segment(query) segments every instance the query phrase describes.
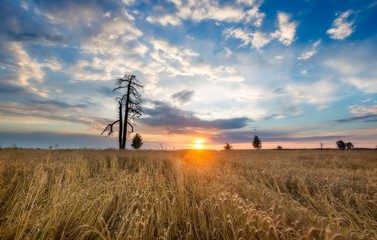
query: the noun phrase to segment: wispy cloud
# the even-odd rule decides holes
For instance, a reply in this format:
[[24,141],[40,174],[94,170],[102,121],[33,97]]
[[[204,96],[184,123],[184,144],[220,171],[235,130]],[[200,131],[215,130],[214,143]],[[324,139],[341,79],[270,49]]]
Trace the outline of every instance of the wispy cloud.
[[314,56],[317,52],[318,51],[317,49],[320,44],[321,44],[322,40],[317,40],[316,42],[312,44],[311,48],[308,50],[303,51],[301,55],[298,59],[305,60],[307,60]]

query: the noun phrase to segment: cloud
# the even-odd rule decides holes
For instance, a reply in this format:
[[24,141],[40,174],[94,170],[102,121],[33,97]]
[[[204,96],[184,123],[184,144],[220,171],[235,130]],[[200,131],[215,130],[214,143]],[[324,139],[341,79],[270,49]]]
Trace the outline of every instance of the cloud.
[[6,147],[11,146],[14,144],[18,147],[37,148],[47,148],[50,146],[54,147],[57,143],[59,148],[82,148],[86,147],[91,148],[103,148],[116,147],[116,139],[102,136],[85,134],[67,134],[47,132],[16,133],[4,132],[0,132],[0,143],[2,147]]
[[33,18],[27,17],[30,13],[30,5],[23,2],[21,2],[19,7],[18,3],[10,4],[6,1],[1,1],[0,6],[0,20],[2,24],[0,26],[0,37],[2,41],[10,41],[31,42],[47,44],[60,44],[66,41],[63,37],[60,32],[55,29],[48,23],[42,21],[38,21],[38,18]]
[[317,49],[319,45],[320,45],[322,41],[321,40],[317,40],[312,46],[311,49],[303,51],[301,55],[298,59],[303,60],[307,60],[314,56],[317,52]]
[[212,20],[222,22],[240,22],[245,19],[247,22],[251,22],[255,27],[260,27],[265,16],[266,15],[258,10],[262,2],[263,1],[238,1],[238,4],[243,4],[251,8],[245,12],[244,9],[234,4],[232,5],[220,5],[218,1],[183,1],[178,0],[174,1],[169,1],[175,4],[177,11],[173,14],[160,14],[156,13],[147,17],[146,21],[153,23],[159,23],[164,26],[171,25],[176,26],[182,24],[182,20],[191,20],[195,22],[200,22],[206,20]]
[[16,85],[11,84],[4,82],[3,81],[0,85],[0,93],[3,94],[18,94],[25,93],[24,89],[23,88]]
[[277,18],[278,16],[278,22],[279,30],[276,31],[273,35],[282,43],[287,46],[291,45],[295,39],[296,29],[298,25],[298,23],[294,21],[290,21],[292,17],[288,14],[283,12],[279,12]]
[[377,115],[377,105],[373,105],[375,106],[350,106],[350,112],[355,115],[358,116],[373,115]]
[[256,27],[260,27],[262,25],[263,21],[264,17],[265,19],[266,14],[259,11],[259,8],[255,7],[254,7],[246,11],[246,22],[253,22],[252,24]]
[[376,47],[367,42],[362,42],[357,45],[351,48],[343,49],[338,49],[332,50],[331,54],[324,60],[323,65],[331,70],[331,74],[335,77],[340,80],[344,83],[355,87],[359,90],[365,93],[377,93],[377,60],[375,52]]
[[29,84],[29,80],[33,79],[39,82],[43,82],[44,77],[44,73],[42,69],[42,65],[38,62],[32,59],[23,47],[21,43],[15,42],[6,43],[8,51],[13,54],[14,62],[14,67],[16,67],[16,71],[18,75],[18,82],[17,84],[21,86],[25,86]]
[[259,131],[224,131],[220,133],[210,136],[211,141],[215,143],[219,143],[220,144],[226,141],[233,143],[245,143],[250,142],[250,146],[255,135],[259,136],[262,142],[311,142],[316,141],[316,142],[328,140],[332,140],[337,141],[335,140],[351,137],[353,136],[348,135],[328,135],[323,136],[319,135],[300,137],[295,137],[290,135],[292,134],[288,132],[278,131],[263,131],[257,130]]
[[184,104],[191,100],[192,97],[194,93],[193,91],[186,90],[182,90],[182,91],[175,93],[172,95],[172,98],[182,104]]
[[366,122],[377,122],[377,105],[371,106],[359,106],[355,105],[353,106],[349,106],[350,112],[356,117],[353,117],[342,119],[335,120],[336,122],[341,123],[347,123],[359,121]]
[[253,47],[257,49],[260,49],[267,44],[272,40],[272,37],[269,35],[259,31],[256,31],[256,32],[252,34],[253,38],[251,42]]
[[354,13],[351,9],[347,11],[342,13],[333,21],[332,26],[327,32],[328,35],[333,39],[342,40],[346,38],[351,35],[354,31],[355,30],[354,25],[355,21],[353,20],[348,21],[350,16]]
[[231,37],[238,39],[239,39],[244,43],[240,46],[246,46],[250,44],[253,48],[260,49],[270,42],[272,39],[272,37],[265,33],[258,31],[254,32],[249,32],[245,30],[238,28],[230,28],[223,31],[224,36],[228,38]]
[[145,108],[144,110],[146,117],[140,119],[141,123],[151,126],[158,127],[164,127],[172,131],[177,131],[188,128],[197,129],[239,129],[245,127],[249,121],[252,121],[248,118],[243,117],[241,118],[222,119],[208,120],[203,120],[196,116],[193,112],[181,110],[175,107],[170,106],[168,103],[154,101],[154,108]]
[[[98,131],[108,124],[112,120],[105,118],[89,116],[88,113],[84,114],[83,110],[96,105],[89,101],[82,100],[82,103],[76,104],[71,104],[64,102],[56,100],[33,100],[23,103],[0,103],[0,112],[3,119],[8,118],[16,117],[25,121],[29,119],[44,119],[51,123],[63,122],[77,124],[81,124],[91,128]],[[37,122],[40,124],[43,122],[39,121]]]
[[377,122],[377,114],[370,114],[372,115],[368,115],[352,117],[348,118],[335,120],[335,122],[342,123],[348,123],[357,121],[368,122]]
[[260,49],[262,48],[275,38],[285,45],[288,46],[292,44],[295,38],[296,29],[298,25],[298,23],[294,21],[290,21],[290,17],[287,13],[279,12],[277,18],[278,16],[279,29],[272,33],[267,33],[260,31],[250,32],[246,30],[239,28],[228,28],[223,31],[223,35],[227,38],[232,37],[240,40],[244,43],[240,46],[247,46],[250,44],[253,48]]
[[318,110],[321,110],[327,108],[331,102],[335,101],[336,99],[335,93],[337,92],[337,86],[332,81],[326,80],[321,80],[316,82],[310,83],[299,83],[289,84],[286,89],[291,96],[292,96],[295,101],[318,105]]
[[149,22],[154,23],[159,23],[164,26],[170,25],[174,26],[181,25],[181,23],[182,23],[180,18],[174,15],[170,14],[169,15],[159,16],[160,17],[154,16],[149,16],[145,19]]

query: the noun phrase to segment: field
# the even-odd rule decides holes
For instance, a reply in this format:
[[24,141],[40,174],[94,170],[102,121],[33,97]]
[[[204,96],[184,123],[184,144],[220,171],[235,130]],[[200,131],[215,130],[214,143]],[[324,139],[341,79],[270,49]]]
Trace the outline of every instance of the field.
[[298,150],[224,151],[132,151],[100,150],[39,150],[1,149],[0,154],[0,239],[377,239],[377,151]]

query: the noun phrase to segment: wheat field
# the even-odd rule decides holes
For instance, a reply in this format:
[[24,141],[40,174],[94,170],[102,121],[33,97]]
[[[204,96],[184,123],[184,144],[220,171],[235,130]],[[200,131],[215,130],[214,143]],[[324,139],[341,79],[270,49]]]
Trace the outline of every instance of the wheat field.
[[106,150],[41,150],[1,149],[0,154],[0,239],[309,239],[377,239],[377,151],[294,150],[278,151],[274,150],[246,151],[239,150],[221,151],[188,150],[184,151],[128,151]]

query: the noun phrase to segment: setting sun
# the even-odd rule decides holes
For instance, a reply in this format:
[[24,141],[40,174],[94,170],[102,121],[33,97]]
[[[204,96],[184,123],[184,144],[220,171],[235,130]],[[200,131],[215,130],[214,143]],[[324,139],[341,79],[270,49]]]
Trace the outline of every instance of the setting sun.
[[194,148],[197,149],[203,149],[203,145],[204,141],[203,139],[198,139],[196,140],[195,140],[194,144]]

